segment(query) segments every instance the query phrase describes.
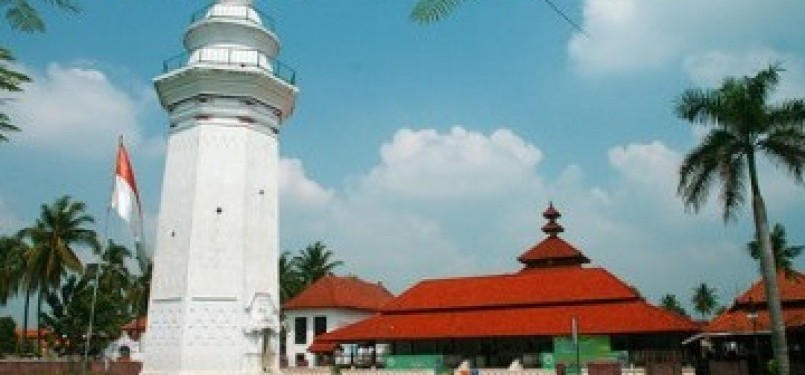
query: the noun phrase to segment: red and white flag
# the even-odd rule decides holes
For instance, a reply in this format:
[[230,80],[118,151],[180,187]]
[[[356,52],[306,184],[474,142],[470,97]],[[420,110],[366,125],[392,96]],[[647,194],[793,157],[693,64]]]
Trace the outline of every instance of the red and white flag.
[[142,215],[140,201],[137,187],[133,171],[128,154],[121,140],[118,148],[115,172],[115,180],[111,203],[111,207],[117,212],[120,217],[128,223],[134,237],[136,241],[140,241],[142,237]]

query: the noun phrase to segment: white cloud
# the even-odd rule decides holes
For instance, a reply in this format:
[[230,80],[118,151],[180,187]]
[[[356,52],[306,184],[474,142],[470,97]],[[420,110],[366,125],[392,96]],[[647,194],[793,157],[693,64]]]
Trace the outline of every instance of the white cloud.
[[654,141],[647,144],[632,144],[614,147],[607,152],[610,164],[630,182],[653,188],[665,188],[669,186],[673,187],[676,181],[676,171],[681,160],[681,156],[659,141]]
[[[359,182],[338,194],[328,191],[306,177],[299,160],[281,161],[282,226],[285,239],[300,238],[289,250],[302,247],[305,243],[320,239],[333,246],[353,271],[370,278],[385,279],[392,287],[401,288],[421,278],[476,273],[484,269],[484,255],[473,251],[482,246],[493,246],[500,243],[484,233],[496,233],[501,227],[489,215],[496,209],[505,215],[522,206],[523,199],[514,198],[534,193],[529,190],[539,184],[533,169],[542,157],[540,151],[508,130],[502,129],[487,135],[455,127],[445,134],[432,130],[399,130],[390,142],[381,147],[381,163],[354,180]],[[517,254],[507,253],[500,263],[509,263]],[[521,246],[520,240],[511,246]],[[500,199],[506,195],[513,195],[507,199]]]
[[[659,142],[615,146],[608,153],[614,180],[606,186],[590,186],[580,165],[568,165],[558,177],[545,184],[536,167],[541,160],[539,148],[506,129],[484,134],[459,128],[443,133],[431,130],[400,130],[389,143],[381,146],[381,163],[356,178],[358,185],[330,192],[306,177],[300,161],[284,162],[288,183],[282,183],[282,227],[285,250],[297,249],[312,241],[321,240],[328,244],[347,265],[343,272],[353,272],[368,279],[381,280],[399,292],[422,278],[518,271],[520,266],[515,259],[520,253],[541,239],[542,210],[551,199],[565,216],[560,220],[566,229],[565,238],[579,246],[597,264],[610,269],[654,298],[670,291],[684,296],[693,285],[692,276],[703,277],[717,285],[734,285],[737,277],[729,272],[710,272],[718,267],[745,268],[749,261],[740,255],[740,242],[729,240],[715,209],[696,216],[684,213],[681,201],[675,196],[676,166],[682,154]],[[292,200],[314,203],[304,205]]]
[[788,53],[782,53],[771,48],[757,47],[744,50],[730,51],[716,50],[689,56],[684,61],[684,69],[693,82],[704,87],[718,87],[724,78],[730,76],[738,77],[755,75],[759,70],[763,69],[776,62],[781,62],[784,70],[781,74],[781,79],[773,98],[789,98],[805,96],[805,60],[797,55]]
[[448,134],[440,134],[433,130],[414,131],[407,129],[398,130],[391,143],[381,146],[381,164],[374,168],[363,181],[364,189],[372,191],[380,191],[403,198],[434,200],[460,200],[493,194],[505,189],[509,189],[533,174],[533,170],[542,157],[541,152],[535,147],[526,143],[507,129],[498,129],[488,136],[458,127],[453,127]]
[[679,41],[674,34],[669,33],[656,23],[655,9],[638,0],[589,0],[585,2],[583,15],[584,19],[583,27],[589,36],[578,34],[574,35],[568,46],[569,55],[583,73],[592,75],[611,72],[621,72],[648,67],[656,67],[666,62],[679,48]]
[[22,220],[13,212],[4,199],[0,195],[0,235],[9,235],[22,228],[23,224]]
[[731,49],[738,45],[768,45],[775,37],[790,38],[798,33],[798,28],[805,20],[805,4],[798,0],[783,0],[772,3],[760,3],[750,0],[715,0],[707,1],[683,0],[662,2],[633,0],[584,0],[582,26],[590,37],[578,33],[572,37],[568,45],[569,56],[579,73],[591,76],[627,73],[657,69],[678,63],[687,56],[705,53],[715,49]]
[[89,68],[69,67],[54,63],[49,65],[43,76],[37,72],[29,73],[34,81],[24,87],[24,91],[17,99],[9,103],[9,113],[22,130],[17,136],[20,143],[36,149],[66,155],[85,157],[109,156],[113,150],[116,138],[122,133],[131,144],[140,142],[140,132],[137,125],[137,113],[138,99],[112,84],[103,72]]
[[296,159],[281,159],[279,165],[279,188],[285,203],[301,207],[319,207],[327,203],[333,199],[333,193],[325,189],[317,183],[307,178],[300,160]]

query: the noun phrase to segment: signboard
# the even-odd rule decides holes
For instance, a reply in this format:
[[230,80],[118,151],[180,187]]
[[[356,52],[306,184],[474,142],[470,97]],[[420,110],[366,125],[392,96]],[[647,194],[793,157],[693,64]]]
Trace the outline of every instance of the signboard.
[[[611,346],[610,337],[603,335],[576,335],[579,347],[578,358],[583,367],[586,362],[603,361],[608,361],[625,363],[628,359],[628,353],[624,351],[612,351]],[[555,368],[556,363],[561,363],[565,365],[569,373],[576,373],[575,368],[577,360],[576,346],[572,336],[557,336],[553,338],[554,349],[553,353],[541,353],[541,362],[543,368]]]
[[431,369],[438,370],[444,367],[444,363],[443,356],[439,354],[424,354],[422,355],[388,355],[385,360],[385,364],[388,369]]

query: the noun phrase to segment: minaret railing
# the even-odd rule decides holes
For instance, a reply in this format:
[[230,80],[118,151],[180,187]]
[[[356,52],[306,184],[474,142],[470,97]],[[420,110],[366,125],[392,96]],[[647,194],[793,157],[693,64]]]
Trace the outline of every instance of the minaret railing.
[[277,59],[270,59],[263,53],[255,49],[244,48],[240,47],[229,47],[211,46],[197,49],[191,53],[183,52],[173,56],[163,61],[162,74],[188,66],[192,66],[197,64],[210,65],[214,65],[224,67],[250,67],[262,69],[285,82],[292,85],[296,85],[296,73],[293,68]]

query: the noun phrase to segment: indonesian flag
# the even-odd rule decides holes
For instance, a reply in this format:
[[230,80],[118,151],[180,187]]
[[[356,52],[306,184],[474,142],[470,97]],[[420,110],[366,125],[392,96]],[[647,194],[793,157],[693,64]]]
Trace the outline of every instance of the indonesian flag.
[[111,206],[118,214],[121,218],[127,222],[136,241],[140,241],[142,235],[141,231],[142,225],[142,217],[140,201],[134,174],[129,157],[121,140],[118,148],[115,172],[115,182],[111,202]]

